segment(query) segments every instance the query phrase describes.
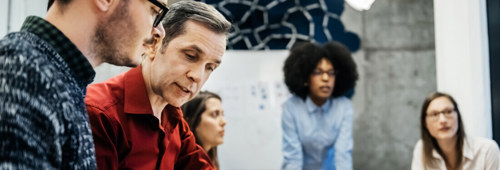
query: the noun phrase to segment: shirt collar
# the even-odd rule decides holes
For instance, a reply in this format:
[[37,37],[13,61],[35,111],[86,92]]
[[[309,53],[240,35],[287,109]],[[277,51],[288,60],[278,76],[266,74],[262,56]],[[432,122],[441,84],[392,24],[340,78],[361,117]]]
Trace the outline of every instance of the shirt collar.
[[331,98],[328,98],[325,103],[321,106],[317,106],[308,95],[305,102],[306,102],[307,111],[310,113],[317,112],[315,111],[320,111],[324,112],[327,111],[330,106]]
[[436,149],[432,149],[432,155],[433,157],[438,159],[442,159],[441,155],[438,153]]
[[[139,67],[133,68],[124,75],[124,112],[131,114],[153,114],[147,91],[142,72],[142,66],[137,66]],[[173,106],[168,104],[163,111],[167,114],[169,118],[173,118],[179,120],[183,118],[182,110],[178,107]]]
[[[471,160],[473,159],[473,152],[471,146],[470,141],[468,137],[465,137],[464,139],[463,152],[463,156],[468,159]],[[432,149],[432,154],[434,158],[442,159],[442,156],[438,153],[436,149]]]
[[53,47],[56,52],[60,55],[67,64],[70,70],[77,80],[81,82],[86,84],[90,84],[93,80],[95,76],[95,72],[91,65],[85,56],[81,52],[60,30],[53,25],[47,21],[39,17],[34,16],[27,17],[22,26],[21,31],[31,32],[39,37],[45,41]]
[[463,152],[463,156],[468,159],[471,160],[473,159],[473,152],[471,142],[469,137],[468,139],[467,135],[464,140]]
[[153,114],[153,113],[147,92],[142,73],[142,67],[138,66],[139,67],[133,68],[124,75],[124,113],[141,114]]

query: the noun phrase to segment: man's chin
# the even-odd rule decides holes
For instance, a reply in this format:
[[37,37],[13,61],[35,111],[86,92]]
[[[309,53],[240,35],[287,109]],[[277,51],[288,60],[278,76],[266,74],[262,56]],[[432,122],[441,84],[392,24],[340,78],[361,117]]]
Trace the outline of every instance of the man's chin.
[[181,107],[185,102],[181,104],[172,103],[168,103],[172,106],[177,107]]
[[168,104],[175,107],[180,107],[184,104],[189,101],[195,97],[191,94],[187,95],[173,94],[177,92],[168,91],[170,92],[165,92],[163,96],[163,97]]
[[130,62],[124,62],[110,63],[111,64],[119,66],[132,67],[137,67],[138,63],[129,61]]
[[172,102],[168,102],[170,106],[171,105],[175,107],[180,107],[189,100],[185,100],[181,99],[180,100]]
[[134,67],[135,67],[140,64],[140,57],[128,58],[126,58],[131,56],[115,56],[117,57],[121,57],[115,60],[109,61],[108,62],[108,63],[119,66]]

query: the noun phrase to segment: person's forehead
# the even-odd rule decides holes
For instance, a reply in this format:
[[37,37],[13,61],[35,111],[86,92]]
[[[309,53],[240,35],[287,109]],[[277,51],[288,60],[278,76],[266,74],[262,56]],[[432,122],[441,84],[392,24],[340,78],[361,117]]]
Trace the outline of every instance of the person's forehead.
[[176,40],[181,41],[180,44],[185,47],[188,47],[197,51],[198,53],[206,55],[211,56],[210,59],[217,60],[216,62],[219,63],[225,51],[226,39],[227,38],[225,34],[219,34],[215,32],[196,22],[189,21],[185,23],[185,33],[173,39]]
[[[190,41],[192,42],[184,42],[186,43],[180,45],[184,45],[182,47],[182,49],[189,49],[195,51],[199,55],[204,56],[203,59],[210,60],[215,63],[217,64],[221,64],[222,61],[221,60],[223,55],[223,51],[220,55],[214,51],[217,48],[207,47],[206,47],[202,49],[199,44],[195,41]],[[203,50],[204,49],[206,50]]]
[[451,107],[453,107],[453,105],[451,101],[446,97],[442,96],[444,97],[439,97],[435,99],[432,101],[431,102],[429,106],[428,110],[441,109]]
[[221,102],[219,99],[212,97],[208,99],[207,98],[206,104],[212,106],[220,104]]
[[316,67],[317,68],[333,68],[333,64],[328,60],[324,58],[322,58],[318,63]]

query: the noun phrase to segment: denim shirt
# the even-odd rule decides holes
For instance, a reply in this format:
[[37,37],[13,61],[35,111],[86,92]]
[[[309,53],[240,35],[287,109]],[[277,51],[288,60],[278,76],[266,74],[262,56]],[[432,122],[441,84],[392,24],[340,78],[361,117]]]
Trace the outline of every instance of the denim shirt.
[[285,102],[282,118],[283,142],[283,153],[284,157],[282,169],[299,169],[348,170],[352,170],[352,153],[353,141],[352,136],[353,110],[351,101],[345,97],[329,98],[321,107],[314,104],[308,95],[305,101],[298,96],[294,96]]

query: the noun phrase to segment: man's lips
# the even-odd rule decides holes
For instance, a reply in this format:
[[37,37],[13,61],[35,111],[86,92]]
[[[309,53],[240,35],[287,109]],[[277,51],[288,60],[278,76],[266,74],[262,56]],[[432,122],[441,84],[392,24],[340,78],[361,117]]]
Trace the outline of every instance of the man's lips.
[[175,83],[181,90],[187,93],[191,93],[193,92],[189,89],[185,87],[180,85],[177,83]]

